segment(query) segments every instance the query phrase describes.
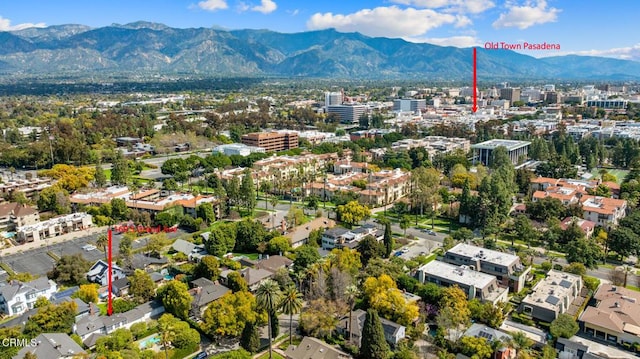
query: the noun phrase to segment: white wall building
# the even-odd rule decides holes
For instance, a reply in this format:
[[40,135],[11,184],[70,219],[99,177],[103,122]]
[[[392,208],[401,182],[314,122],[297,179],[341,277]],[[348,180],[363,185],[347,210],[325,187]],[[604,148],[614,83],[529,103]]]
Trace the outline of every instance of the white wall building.
[[28,310],[33,308],[36,301],[39,297],[44,297],[48,300],[57,290],[57,284],[45,276],[32,281],[25,283],[15,280],[0,286],[0,311],[9,316],[20,314]]

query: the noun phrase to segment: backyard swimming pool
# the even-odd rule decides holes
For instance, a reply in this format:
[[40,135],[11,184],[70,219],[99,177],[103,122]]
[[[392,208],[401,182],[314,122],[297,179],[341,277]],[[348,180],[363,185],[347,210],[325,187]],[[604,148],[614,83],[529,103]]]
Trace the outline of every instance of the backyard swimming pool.
[[153,336],[148,338],[143,341],[140,342],[139,347],[141,349],[146,349],[150,348],[154,345],[159,343],[161,341],[160,340],[159,336],[155,335]]

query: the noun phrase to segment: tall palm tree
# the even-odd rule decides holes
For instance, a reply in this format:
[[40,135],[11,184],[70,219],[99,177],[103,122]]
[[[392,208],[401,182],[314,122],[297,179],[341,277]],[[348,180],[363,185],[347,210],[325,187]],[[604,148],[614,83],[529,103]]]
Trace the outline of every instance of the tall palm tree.
[[350,343],[352,336],[352,317],[353,307],[357,298],[359,294],[359,288],[355,285],[349,285],[345,290],[345,296],[349,307],[348,328],[349,331],[348,336],[348,340]]
[[103,250],[105,254],[105,260],[108,260],[107,256],[108,254],[107,250],[108,240],[107,235],[103,233],[102,233],[97,237],[96,244],[97,246],[103,248]]
[[268,329],[269,351],[269,358],[272,359],[272,333],[271,314],[277,311],[282,295],[278,284],[273,280],[267,279],[258,286],[256,293],[256,299],[258,306],[267,311],[268,315]]
[[293,344],[292,343],[293,332],[292,331],[292,317],[293,315],[301,312],[303,304],[302,295],[297,289],[294,285],[290,285],[284,292],[281,300],[279,306],[284,314],[288,314],[290,318],[289,325],[289,332],[290,336],[289,341],[289,345]]

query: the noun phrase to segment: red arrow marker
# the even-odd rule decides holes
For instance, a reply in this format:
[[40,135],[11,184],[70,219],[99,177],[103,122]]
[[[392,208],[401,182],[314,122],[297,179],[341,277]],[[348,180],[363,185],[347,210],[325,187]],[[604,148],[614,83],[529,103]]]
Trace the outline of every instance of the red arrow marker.
[[112,270],[113,272],[112,263],[112,231],[109,227],[108,232],[108,300],[107,313],[110,317],[113,313],[112,302]]
[[473,94],[473,99],[472,112],[474,113],[476,112],[478,108],[477,103],[477,58],[476,49],[474,46],[473,51],[473,86],[472,90]]

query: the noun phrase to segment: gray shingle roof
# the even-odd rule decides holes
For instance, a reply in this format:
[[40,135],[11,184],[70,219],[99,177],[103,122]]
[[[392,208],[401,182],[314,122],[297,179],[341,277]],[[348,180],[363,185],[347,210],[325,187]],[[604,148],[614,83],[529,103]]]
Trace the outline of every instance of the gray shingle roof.
[[79,354],[85,352],[77,343],[66,334],[62,333],[44,333],[35,338],[37,344],[34,346],[27,346],[20,350],[14,359],[22,359],[28,351],[36,355],[38,359],[57,359],[61,357],[71,356],[75,354]]

